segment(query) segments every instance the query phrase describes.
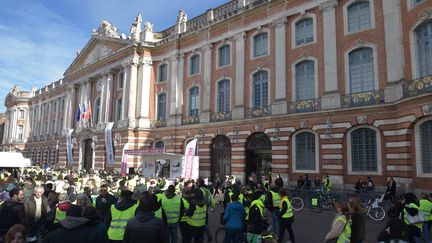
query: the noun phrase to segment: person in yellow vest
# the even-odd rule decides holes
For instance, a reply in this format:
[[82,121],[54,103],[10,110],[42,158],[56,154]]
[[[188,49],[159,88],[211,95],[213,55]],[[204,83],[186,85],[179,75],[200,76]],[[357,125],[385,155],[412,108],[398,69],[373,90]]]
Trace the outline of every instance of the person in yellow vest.
[[189,209],[185,212],[188,217],[186,223],[187,221],[187,229],[184,235],[183,242],[186,243],[191,243],[193,238],[195,243],[200,243],[204,242],[204,230],[206,221],[206,217],[207,205],[205,204],[205,200],[201,190],[197,189],[193,189],[193,195],[190,201]]
[[180,212],[182,204],[182,198],[175,194],[175,187],[174,185],[170,185],[161,201],[162,209],[163,211],[166,216],[166,222],[169,239],[169,243],[177,243],[178,239],[177,234],[178,228],[178,224],[180,217]]
[[138,205],[135,200],[132,199],[133,192],[128,190],[123,190],[120,194],[120,199],[116,204],[111,206],[111,207],[107,213],[106,218],[106,223],[108,230],[108,237],[111,242],[122,242],[124,234],[127,221],[135,216],[136,210]]
[[430,230],[432,222],[432,194],[428,195],[425,191],[420,194],[421,199],[419,201],[419,207],[420,211],[424,214],[425,218],[425,220],[423,224],[423,241],[425,242],[429,242],[431,241],[430,234]]
[[420,212],[416,195],[412,193],[407,193],[403,195],[404,207],[403,211],[402,212],[402,219],[403,219],[406,226],[406,232],[405,236],[407,241],[412,242],[420,242],[421,238],[422,222],[414,223],[410,222],[409,217],[412,216],[417,216]]
[[59,196],[59,202],[56,207],[55,210],[55,214],[54,223],[57,223],[62,220],[66,217],[66,212],[70,207],[72,204],[69,200],[68,202],[68,197],[67,193],[61,193]]
[[[202,178],[198,178],[196,184],[197,186],[201,191],[203,195],[207,209],[213,209],[215,205],[213,196],[212,194],[207,187],[203,179]],[[208,220],[207,214],[208,216],[208,211],[206,211],[206,223],[204,229],[205,234],[207,237],[207,239],[209,242],[213,240],[212,234],[209,227],[208,228],[208,223],[207,218]]]
[[266,192],[266,199],[265,204],[268,209],[272,214],[272,222],[274,233],[279,236],[279,225],[278,214],[280,207],[281,199],[278,193],[281,187],[276,185]]
[[165,216],[166,215],[163,215],[161,203],[162,198],[166,196],[162,193],[163,192],[159,190],[153,194],[152,193],[152,197],[155,203],[154,208],[155,217],[159,218],[160,219],[164,220],[164,222],[166,221]]
[[265,229],[265,224],[263,220],[264,212],[264,203],[261,199],[262,192],[258,191],[255,191],[251,196],[251,202],[249,206],[249,210],[246,214],[246,220],[248,223],[247,241],[248,243],[252,243],[261,242],[261,234]]
[[189,202],[192,196],[192,191],[190,187],[186,185],[190,182],[186,181],[185,180],[182,192],[182,205],[180,211],[180,215],[179,228],[182,235],[182,239],[186,235],[188,231],[187,230],[188,228],[187,221],[188,215],[187,217],[186,212],[187,210],[188,212],[190,203]]
[[336,209],[337,213],[332,223],[330,233],[329,231],[325,237],[325,241],[329,241],[337,239],[336,243],[350,243],[351,231],[351,225],[349,221],[349,208],[347,204],[345,203],[336,203]]
[[326,175],[323,181],[324,192],[326,192],[326,193],[330,192],[332,188],[332,184],[330,178],[330,176],[328,175]]
[[281,188],[278,193],[278,194],[280,198],[280,204],[278,213],[279,219],[279,226],[278,243],[283,242],[285,230],[288,230],[290,241],[293,243],[295,243],[295,238],[294,233],[292,229],[292,224],[294,221],[293,209],[291,203],[288,198],[288,194],[287,189],[283,188]]

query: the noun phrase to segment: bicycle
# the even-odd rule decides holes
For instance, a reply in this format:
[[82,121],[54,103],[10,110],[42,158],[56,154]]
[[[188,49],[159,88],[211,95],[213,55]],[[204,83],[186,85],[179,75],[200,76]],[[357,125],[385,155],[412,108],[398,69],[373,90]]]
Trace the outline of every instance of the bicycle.
[[303,209],[305,204],[304,203],[303,199],[297,196],[296,197],[292,197],[291,201],[292,207],[295,211],[299,211]]
[[311,198],[311,202],[310,207],[311,211],[315,213],[321,213],[323,209],[326,210],[330,210],[334,209],[335,205],[335,200],[331,195],[329,192],[318,191],[316,195]]
[[384,219],[386,215],[386,212],[384,208],[379,205],[383,202],[383,200],[384,194],[383,196],[373,199],[369,199],[366,206],[367,211],[367,215],[373,220],[376,221],[380,221]]

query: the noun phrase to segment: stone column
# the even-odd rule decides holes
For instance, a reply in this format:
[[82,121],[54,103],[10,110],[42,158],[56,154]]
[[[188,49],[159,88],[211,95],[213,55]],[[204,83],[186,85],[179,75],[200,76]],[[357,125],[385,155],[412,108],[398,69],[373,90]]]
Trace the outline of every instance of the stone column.
[[[102,86],[101,90],[100,91],[100,98],[99,96],[100,102],[99,115],[98,120],[98,124],[95,125],[99,128],[101,127],[100,125],[104,123],[105,119],[106,111],[105,109],[106,105],[105,105],[107,100],[106,99],[106,87],[108,76],[110,74],[104,73],[101,78]],[[96,107],[94,107],[94,111],[96,111]]]
[[112,108],[114,105],[115,104],[112,99],[113,99],[113,95],[112,91],[113,85],[113,72],[111,71],[107,74],[106,79],[104,84],[105,96],[105,105],[102,109],[104,110],[104,122],[107,123],[113,120],[111,118],[112,114]]
[[272,107],[272,114],[276,115],[281,114],[287,114],[286,86],[286,28],[287,18],[283,17],[278,19],[274,22],[275,30],[275,73],[276,71],[275,80],[275,101]]
[[127,81],[129,75],[128,74],[128,68],[127,63],[124,63],[123,65],[122,63],[123,80],[122,99],[121,118],[120,118],[122,121],[125,120],[126,116],[126,103],[128,99],[127,92],[126,92],[129,86],[128,82]]
[[137,101],[140,105],[139,110],[139,115],[138,126],[144,128],[150,128],[150,94],[151,84],[150,79],[151,81],[152,65],[152,60],[150,56],[142,57],[140,72],[139,76],[140,78],[139,83],[140,89],[140,95]]
[[57,100],[56,113],[56,117],[55,121],[56,121],[54,126],[54,130],[55,132],[53,133],[57,134],[59,129],[58,129],[60,121],[59,110],[60,112],[60,107],[62,104],[62,99],[60,96]]
[[184,72],[184,64],[185,54],[183,53],[179,55],[178,61],[177,74],[177,78],[176,83],[177,81],[176,87],[177,85],[176,94],[176,114],[178,115],[182,114],[183,96],[183,92]]
[[245,78],[244,74],[245,66],[245,47],[246,33],[242,32],[235,35],[234,37],[236,45],[236,66],[235,83],[235,87],[234,104],[232,112],[232,120],[240,120],[244,119],[244,88]]
[[[320,10],[323,16],[323,23],[324,43],[324,69],[325,89],[325,93],[322,99],[321,104],[323,109],[340,108],[340,94],[338,90],[337,62],[337,43],[336,20],[336,8],[338,4],[338,0],[330,0],[320,4]],[[316,74],[318,74],[318,70],[315,70]]]
[[208,123],[210,120],[210,100],[212,87],[211,86],[211,77],[212,61],[211,63],[212,57],[212,44],[209,44],[204,46],[204,62],[203,64],[204,84],[201,90],[202,94],[200,94],[203,100],[201,109],[200,118],[200,123]]
[[170,126],[179,125],[181,120],[177,118],[176,103],[176,101],[177,77],[178,73],[177,74],[178,64],[179,59],[178,55],[173,55],[175,56],[170,57],[170,75],[169,82],[170,84],[168,88],[168,95],[169,101],[168,105],[169,115],[167,121],[167,125]]
[[16,133],[17,129],[17,112],[18,114],[17,109],[15,105],[14,108],[12,110],[12,114],[11,131],[11,135],[10,137],[13,143],[13,140],[17,140],[17,131]]
[[385,102],[393,102],[402,98],[403,96],[403,89],[402,84],[397,82],[405,78],[405,74],[404,72],[405,68],[404,61],[402,25],[401,2],[400,0],[383,0],[383,6],[385,42],[386,51],[387,85],[385,88]]
[[132,127],[132,128],[136,127],[136,114],[137,92],[137,68],[139,60],[135,58],[129,63],[128,82],[128,99],[127,103],[128,111],[127,113],[128,127]]

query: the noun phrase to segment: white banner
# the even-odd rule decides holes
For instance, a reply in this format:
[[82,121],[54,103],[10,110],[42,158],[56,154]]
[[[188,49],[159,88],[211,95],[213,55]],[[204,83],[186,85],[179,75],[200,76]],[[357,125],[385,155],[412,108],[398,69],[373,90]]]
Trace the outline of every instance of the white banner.
[[151,159],[149,160],[144,160],[142,166],[142,176],[145,178],[155,177],[155,160]]
[[67,133],[67,163],[70,164],[68,165],[73,164],[73,159],[72,142],[72,134],[74,130],[75,129],[69,129]]
[[105,142],[106,148],[107,164],[113,165],[115,163],[113,151],[112,136],[112,130],[114,123],[115,122],[109,122],[106,127],[105,130]]
[[170,163],[170,178],[174,178],[179,177],[182,175],[182,167],[181,165],[182,161],[180,160],[171,160]]
[[183,166],[184,164],[184,177],[186,180],[192,178],[194,169],[194,165],[195,155],[196,151],[197,139],[192,139],[187,145],[185,150],[184,161]]

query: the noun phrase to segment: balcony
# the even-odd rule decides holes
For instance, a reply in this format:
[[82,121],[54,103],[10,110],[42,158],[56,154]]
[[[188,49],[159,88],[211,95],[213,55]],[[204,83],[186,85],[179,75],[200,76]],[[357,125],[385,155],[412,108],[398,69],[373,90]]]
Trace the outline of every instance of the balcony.
[[210,118],[210,122],[219,122],[232,120],[232,116],[231,111],[227,112],[221,112],[211,113]]
[[271,116],[271,106],[264,106],[262,107],[246,108],[245,111],[245,118],[255,118]]
[[372,105],[383,104],[384,102],[384,92],[383,90],[380,90],[376,91],[372,91],[355,93],[346,95],[341,97],[341,104],[342,108],[357,107],[368,106]]
[[191,116],[183,116],[182,119],[181,124],[184,125],[199,124],[200,122],[198,115],[197,117]]
[[428,93],[432,93],[432,76],[426,76],[412,81],[408,81],[404,83],[403,84],[403,96],[406,97],[411,97],[419,95]]
[[288,113],[294,113],[311,112],[321,110],[321,99],[311,99],[309,100],[305,100],[292,102],[288,104]]
[[150,125],[152,129],[153,128],[157,128],[166,127],[167,125],[166,120],[152,120]]

